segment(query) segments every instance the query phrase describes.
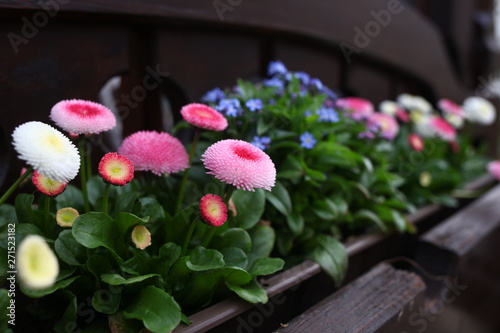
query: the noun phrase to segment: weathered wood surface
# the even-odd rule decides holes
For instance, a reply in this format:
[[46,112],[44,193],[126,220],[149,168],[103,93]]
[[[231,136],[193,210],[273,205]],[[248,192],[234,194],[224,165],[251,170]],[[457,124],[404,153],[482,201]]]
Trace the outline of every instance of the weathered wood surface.
[[427,295],[431,305],[433,301],[438,314],[432,314],[432,323],[427,323],[430,332],[441,332],[445,330],[458,333],[479,332],[498,332],[500,328],[500,306],[498,302],[500,298],[500,262],[497,257],[500,250],[500,184],[493,189],[422,236],[416,254],[416,260],[433,276],[448,276],[448,283],[437,283],[431,279],[425,279],[429,286]]
[[380,264],[366,274],[327,298],[300,316],[285,324],[286,326],[274,331],[283,333],[304,332],[318,333],[335,332],[399,332],[409,327],[409,317],[424,301],[425,286],[422,280],[416,274],[394,269],[386,264]]

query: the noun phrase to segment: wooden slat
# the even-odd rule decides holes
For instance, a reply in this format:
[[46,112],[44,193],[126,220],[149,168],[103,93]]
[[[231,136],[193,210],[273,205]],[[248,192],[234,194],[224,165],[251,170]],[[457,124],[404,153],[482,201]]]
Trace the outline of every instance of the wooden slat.
[[416,274],[394,269],[389,265],[381,264],[339,291],[330,296],[300,316],[289,322],[285,328],[281,328],[275,331],[288,333],[299,332],[323,333],[330,332],[377,332],[381,331],[396,332],[409,327],[409,315],[424,302],[425,285]]

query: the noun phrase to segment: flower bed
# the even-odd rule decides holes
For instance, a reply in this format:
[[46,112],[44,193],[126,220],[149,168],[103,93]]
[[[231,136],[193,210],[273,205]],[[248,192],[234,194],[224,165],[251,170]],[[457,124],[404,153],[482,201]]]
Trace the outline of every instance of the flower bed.
[[[255,83],[240,81],[237,87],[225,92],[219,89],[209,92],[202,100],[210,105],[189,104],[180,111],[184,119],[173,130],[191,129],[194,138],[187,148],[172,134],[144,131],[127,136],[118,151],[105,154],[99,163],[98,174],[94,176],[89,158],[82,148],[90,136],[114,127],[114,117],[108,109],[96,103],[78,100],[62,101],[54,106],[49,117],[75,140],[76,145],[64,134],[47,124],[36,122],[23,123],[13,133],[13,145],[29,168],[0,200],[0,231],[7,234],[14,224],[18,251],[12,267],[1,261],[1,277],[17,268],[22,301],[27,303],[24,325],[44,317],[48,326],[39,328],[64,332],[67,327],[118,331],[147,329],[153,332],[171,331],[181,322],[189,323],[188,315],[233,294],[250,303],[264,303],[288,284],[278,275],[264,283],[273,283],[265,290],[257,278],[275,273],[285,266],[290,268],[309,257],[319,264],[306,262],[282,274],[306,273],[300,279],[324,270],[338,286],[346,273],[348,257],[367,248],[371,241],[360,240],[346,248],[342,242],[350,237],[375,232],[415,232],[415,223],[404,214],[427,203],[456,204],[451,192],[485,171],[486,159],[471,146],[466,136],[458,137],[454,126],[461,127],[465,119],[487,123],[496,117],[488,101],[474,99],[466,101],[463,109],[447,100],[440,101],[440,115],[423,98],[402,94],[396,102],[385,101],[377,113],[369,101],[354,97],[340,98],[318,80],[300,72],[290,72],[278,61],[269,66],[270,79]],[[32,173],[37,195],[22,193],[17,196],[14,205],[2,204]],[[81,181],[80,189],[69,183],[78,173]],[[411,170],[401,168],[401,158],[408,159]],[[249,305],[240,302],[240,310],[227,310],[235,314]],[[15,251],[3,245],[2,252]],[[383,236],[367,236],[378,241]]]

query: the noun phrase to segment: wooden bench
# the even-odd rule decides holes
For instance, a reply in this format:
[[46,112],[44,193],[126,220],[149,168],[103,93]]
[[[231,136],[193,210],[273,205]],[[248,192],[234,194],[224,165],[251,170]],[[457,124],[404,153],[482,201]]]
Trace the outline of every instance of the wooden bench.
[[397,270],[386,264],[380,264],[342,289],[328,297],[298,317],[287,323],[283,323],[282,327],[275,331],[280,333],[307,332],[315,333],[338,332],[401,332],[405,331],[412,332],[411,319],[414,313],[418,313],[420,307],[424,305],[425,291],[425,285],[418,275],[401,270]]
[[459,332],[497,332],[500,328],[500,306],[497,302],[500,298],[500,262],[497,257],[500,250],[500,184],[486,194],[423,235],[420,240],[416,256],[416,260],[433,276],[449,276],[448,284],[439,283],[426,279],[429,286],[427,298],[446,304],[446,309],[439,309],[440,315],[436,317],[434,325],[437,332],[440,327],[447,327],[448,331]]

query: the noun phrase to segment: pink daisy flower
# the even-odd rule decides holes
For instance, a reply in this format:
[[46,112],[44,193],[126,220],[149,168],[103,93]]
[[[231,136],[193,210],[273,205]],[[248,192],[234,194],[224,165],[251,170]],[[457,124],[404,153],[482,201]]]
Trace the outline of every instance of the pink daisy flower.
[[337,107],[339,107],[345,110],[349,111],[349,116],[354,119],[358,121],[362,120],[367,119],[374,113],[374,108],[373,104],[369,101],[365,99],[353,97],[342,98],[337,100],[336,103]]
[[368,128],[374,129],[374,130],[379,132],[380,136],[386,139],[391,140],[395,138],[399,131],[399,126],[396,120],[392,116],[382,113],[373,113],[369,118],[367,124]]
[[411,134],[408,136],[408,140],[410,145],[413,150],[418,151],[422,151],[424,148],[424,142],[422,138],[419,135],[415,134]]
[[438,105],[439,109],[445,113],[450,113],[456,115],[456,116],[465,117],[465,113],[463,109],[455,103],[448,99],[441,99],[438,101]]
[[193,103],[187,105],[182,108],[180,112],[185,121],[199,128],[217,131],[222,131],[226,129],[228,125],[227,119],[219,112],[212,108],[206,105],[202,104]]
[[440,117],[438,116],[432,116],[429,121],[429,125],[436,136],[448,142],[455,141],[456,137],[456,132],[455,128],[450,125],[450,124]]
[[119,154],[124,155],[133,163],[135,170],[142,171],[150,171],[159,176],[165,173],[169,174],[181,171],[188,167],[188,155],[182,143],[176,138],[165,132],[147,131],[139,131],[127,137],[123,142],[121,146],[118,150]]
[[51,111],[50,117],[59,127],[72,134],[96,134],[113,129],[116,125],[116,119],[111,110],[100,104],[94,102],[83,100],[71,99],[73,100],[63,100],[54,105]]
[[487,168],[488,171],[490,175],[491,175],[495,178],[500,181],[500,161],[492,161],[488,163]]
[[216,142],[206,149],[201,159],[208,170],[207,174],[213,175],[218,179],[234,186],[239,189],[250,191],[254,191],[254,188],[261,188],[270,191],[275,184],[276,174],[276,170],[274,164],[269,156],[263,151],[250,143],[240,140],[233,140],[229,139]]
[[113,152],[106,154],[101,160],[98,166],[98,171],[101,177],[107,182],[111,184],[121,186],[125,185],[133,179],[134,175],[134,166],[130,160],[126,157]]
[[46,195],[51,196],[56,196],[60,194],[65,190],[67,183],[65,183],[53,180],[43,175],[35,170],[32,176],[32,181],[36,188],[41,192]]
[[408,123],[410,121],[410,117],[409,113],[404,110],[400,108],[396,111],[395,117],[396,116],[401,122]]
[[227,208],[220,196],[212,194],[207,194],[201,198],[200,203],[200,213],[204,221],[208,224],[214,227],[221,226],[226,222],[227,218]]
[[151,245],[151,235],[148,229],[144,226],[135,226],[132,232],[131,237],[133,242],[137,248],[143,250],[147,247]]

